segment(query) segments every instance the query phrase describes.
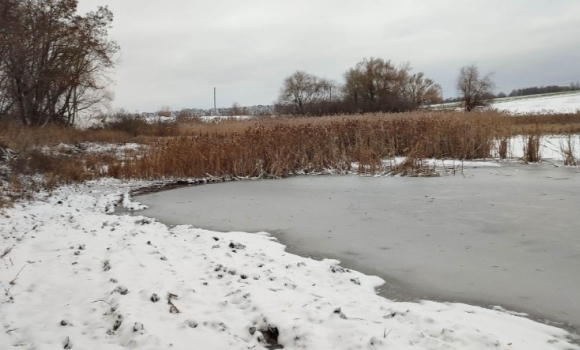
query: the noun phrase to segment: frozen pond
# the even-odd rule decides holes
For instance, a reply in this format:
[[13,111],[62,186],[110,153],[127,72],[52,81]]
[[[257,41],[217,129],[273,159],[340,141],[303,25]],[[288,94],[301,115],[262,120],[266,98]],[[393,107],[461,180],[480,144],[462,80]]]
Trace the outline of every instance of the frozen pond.
[[344,266],[384,278],[388,282],[379,293],[393,299],[404,300],[424,299],[465,302],[485,306],[499,305],[510,310],[528,313],[536,318],[559,322],[580,330],[580,170],[576,168],[554,167],[548,164],[536,165],[506,164],[499,168],[470,169],[465,174],[435,178],[408,178],[341,176],[305,176],[276,180],[247,181],[183,188],[142,196],[137,199],[150,207],[139,214],[155,217],[168,224],[190,224],[197,227],[221,231],[266,231],[272,233],[294,253],[318,258],[329,257],[340,259]]

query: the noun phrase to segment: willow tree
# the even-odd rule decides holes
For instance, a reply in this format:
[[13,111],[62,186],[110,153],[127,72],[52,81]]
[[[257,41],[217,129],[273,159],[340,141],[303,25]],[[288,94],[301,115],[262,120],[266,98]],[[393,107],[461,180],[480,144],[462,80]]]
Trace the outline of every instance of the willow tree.
[[77,114],[111,98],[106,88],[110,82],[106,75],[114,66],[114,56],[119,49],[116,43],[108,39],[108,31],[113,20],[113,13],[105,6],[83,16],[77,14],[77,0],[3,0],[0,4],[0,101],[0,107],[19,117],[24,125],[44,125],[49,123],[74,124]]
[[318,103],[325,101],[330,100],[333,86],[332,82],[303,71],[297,71],[284,79],[277,103],[277,108],[279,112],[291,114],[297,114],[302,115],[312,111],[312,108]]
[[378,58],[365,58],[344,74],[343,94],[345,102],[355,105],[359,111],[397,111],[413,109],[419,106],[428,94],[432,96],[437,87],[432,80],[425,78],[423,73],[411,75],[411,68],[409,63],[402,64],[397,66],[390,60],[385,60]]
[[461,68],[456,84],[456,88],[463,102],[464,109],[468,112],[473,110],[474,108],[488,105],[493,97],[493,90],[495,85],[491,78],[494,73],[489,73],[482,77],[480,75],[478,67],[474,65],[469,65]]
[[441,87],[431,79],[425,77],[423,71],[409,76],[405,82],[403,89],[403,94],[407,100],[411,101],[417,107],[427,104],[432,104],[441,102],[442,99],[441,94]]
[[365,59],[349,70],[345,74],[344,94],[348,98],[350,98],[357,103],[360,101],[367,102],[375,102],[399,96],[403,84],[408,72],[409,68],[405,66],[398,68],[389,60],[375,58]]

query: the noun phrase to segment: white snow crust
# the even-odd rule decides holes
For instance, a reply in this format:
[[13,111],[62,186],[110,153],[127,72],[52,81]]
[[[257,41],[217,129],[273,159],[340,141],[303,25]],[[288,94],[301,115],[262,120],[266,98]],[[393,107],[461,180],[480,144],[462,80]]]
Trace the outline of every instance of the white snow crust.
[[127,143],[119,144],[95,142],[81,142],[83,143],[69,144],[61,143],[53,147],[49,146],[44,146],[39,149],[45,154],[73,154],[77,153],[86,154],[102,154],[111,153],[120,158],[124,156],[128,153],[135,153],[148,147],[146,145],[134,143]]
[[200,119],[201,120],[205,122],[215,122],[231,120],[247,120],[255,118],[253,117],[255,116],[247,115],[242,115],[238,116],[201,116]]
[[515,98],[510,98],[498,99],[493,102],[491,107],[501,111],[505,111],[510,113],[517,114],[538,113],[542,114],[555,113],[576,113],[580,111],[580,91],[574,91],[574,92],[550,94],[535,96],[526,96]]
[[[539,154],[542,159],[561,162],[564,158],[564,152],[569,151],[580,161],[580,135],[577,134],[568,136],[560,135],[549,135],[541,136],[539,140]],[[520,135],[510,139],[508,148],[509,152],[508,157],[521,158],[524,156],[523,152],[526,141],[526,137]]]
[[[133,210],[140,208],[127,194],[130,189],[148,184],[143,182],[123,183],[117,180],[105,179],[78,186],[62,187],[50,195],[39,195],[36,200],[18,204],[0,213],[0,262],[0,349],[261,349],[267,346],[263,338],[276,329],[279,333],[277,342],[286,349],[518,349],[526,350],[580,349],[566,338],[569,334],[564,330],[509,313],[500,308],[488,309],[458,303],[422,302],[395,302],[376,295],[375,288],[383,283],[381,279],[341,268],[335,259],[318,261],[286,253],[284,247],[266,233],[214,232],[186,226],[170,227],[144,216],[110,215],[117,204]],[[151,300],[154,293],[160,298],[156,303]]]

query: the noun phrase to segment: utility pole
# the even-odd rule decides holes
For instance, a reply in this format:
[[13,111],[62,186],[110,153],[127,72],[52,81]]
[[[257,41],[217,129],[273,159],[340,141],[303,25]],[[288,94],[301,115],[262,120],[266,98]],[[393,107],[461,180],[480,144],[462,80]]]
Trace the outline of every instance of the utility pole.
[[217,110],[216,95],[216,87],[214,87],[214,116],[217,116]]
[[332,86],[329,87],[330,91],[330,101],[332,104]]

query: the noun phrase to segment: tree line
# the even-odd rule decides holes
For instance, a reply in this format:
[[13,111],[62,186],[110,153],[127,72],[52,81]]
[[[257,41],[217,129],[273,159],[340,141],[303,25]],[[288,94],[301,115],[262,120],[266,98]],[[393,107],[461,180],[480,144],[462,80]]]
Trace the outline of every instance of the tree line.
[[[0,119],[8,115],[18,118],[23,125],[45,125],[51,123],[65,125],[73,125],[79,113],[107,103],[113,98],[107,89],[109,83],[108,74],[115,64],[114,57],[119,49],[118,45],[108,38],[108,32],[113,20],[113,13],[106,7],[100,7],[95,11],[82,15],[77,15],[78,0],[0,0]],[[409,63],[397,65],[390,60],[372,57],[363,59],[344,73],[340,83],[302,71],[298,71],[285,78],[273,112],[277,114],[302,115],[325,115],[374,112],[402,112],[441,102],[441,87],[422,72],[413,73]],[[461,68],[456,88],[467,111],[486,104],[494,86],[489,74],[480,78],[476,65]],[[230,110],[233,115],[247,114],[251,111],[235,104]],[[269,108],[259,113],[271,113]]]
[[574,91],[580,91],[580,83],[572,83],[568,86],[556,86],[558,85],[540,86],[528,87],[519,89],[515,89],[511,91],[509,95],[510,97],[521,96],[535,95],[540,94],[552,93]]
[[432,80],[426,77],[423,72],[413,73],[408,63],[397,66],[391,61],[378,58],[365,58],[354,66],[346,71],[343,76],[344,80],[340,84],[328,79],[319,77],[304,71],[297,71],[285,78],[275,108],[276,112],[280,114],[301,115],[324,115],[383,111],[396,112],[411,110],[426,104],[437,103],[441,102],[441,87]]
[[113,20],[113,14],[107,7],[101,7],[83,16],[77,14],[77,0],[1,0],[0,5],[0,116],[12,115],[20,119],[23,125],[44,125],[50,123],[73,125],[79,112],[106,102],[112,98],[106,87],[110,82],[107,78],[107,73],[114,65],[114,56],[119,49],[116,43],[108,39],[108,30]]

